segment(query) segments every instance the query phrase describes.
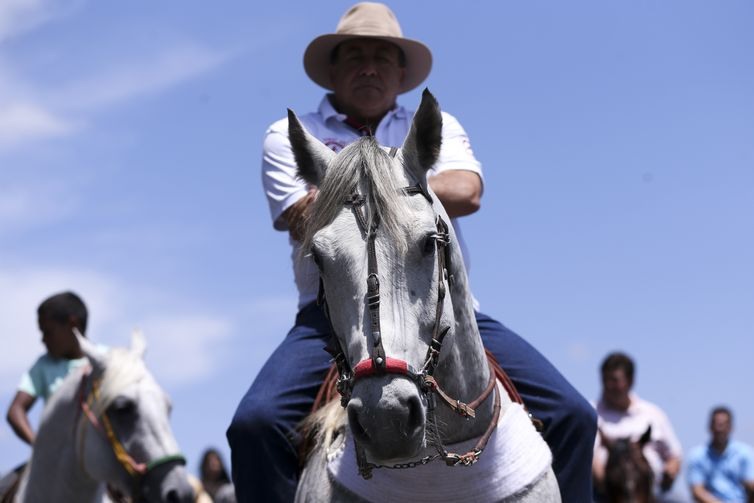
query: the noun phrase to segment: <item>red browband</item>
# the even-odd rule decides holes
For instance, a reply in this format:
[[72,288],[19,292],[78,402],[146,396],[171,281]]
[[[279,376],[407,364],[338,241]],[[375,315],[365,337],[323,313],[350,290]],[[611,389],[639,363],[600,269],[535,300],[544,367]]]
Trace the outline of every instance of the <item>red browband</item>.
[[384,369],[379,369],[376,365],[373,359],[365,359],[356,364],[353,370],[353,376],[354,380],[360,378],[380,373],[384,373],[401,374],[413,376],[416,375],[415,370],[404,360],[388,357],[386,357],[386,363]]

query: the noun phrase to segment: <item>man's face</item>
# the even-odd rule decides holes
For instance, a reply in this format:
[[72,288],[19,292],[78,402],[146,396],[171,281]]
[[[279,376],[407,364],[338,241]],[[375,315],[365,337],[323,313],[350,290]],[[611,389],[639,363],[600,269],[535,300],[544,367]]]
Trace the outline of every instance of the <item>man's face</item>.
[[38,317],[39,328],[42,333],[42,341],[46,347],[50,356],[57,358],[69,358],[75,351],[77,346],[77,342],[72,331],[72,325],[66,322],[59,321],[48,317]]
[[337,57],[331,67],[331,78],[336,101],[344,113],[354,114],[363,120],[380,118],[394,106],[405,72],[400,63],[400,49],[393,44],[377,39],[354,39],[342,43],[338,48]]
[[731,420],[728,414],[723,412],[719,412],[714,414],[710,423],[710,430],[714,444],[721,445],[727,444],[732,430]]
[[603,389],[603,398],[611,408],[626,409],[630,403],[629,394],[632,384],[627,377],[623,369],[617,369],[603,373],[602,377]]

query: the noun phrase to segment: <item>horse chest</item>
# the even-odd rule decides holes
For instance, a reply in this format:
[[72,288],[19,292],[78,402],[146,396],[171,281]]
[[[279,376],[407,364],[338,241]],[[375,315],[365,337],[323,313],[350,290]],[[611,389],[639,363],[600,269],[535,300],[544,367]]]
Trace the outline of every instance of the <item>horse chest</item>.
[[[520,405],[512,405],[501,418],[482,456],[476,464],[470,467],[450,467],[440,462],[434,462],[407,469],[389,469],[385,468],[374,470],[372,478],[366,481],[358,475],[353,441],[349,438],[336,452],[330,454],[327,469],[331,481],[366,501],[413,501],[418,502],[457,501],[502,501],[520,492],[534,483],[549,469],[552,455],[543,440],[531,426],[528,417]],[[475,439],[447,447],[463,452],[473,446]]]

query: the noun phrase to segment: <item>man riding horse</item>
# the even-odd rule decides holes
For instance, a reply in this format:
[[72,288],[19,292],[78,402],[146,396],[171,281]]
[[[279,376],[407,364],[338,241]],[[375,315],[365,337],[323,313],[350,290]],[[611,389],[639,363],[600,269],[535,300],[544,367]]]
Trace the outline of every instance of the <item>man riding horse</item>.
[[[288,135],[288,122],[285,118],[272,124],[265,135],[261,174],[275,229],[289,232],[295,278],[299,293],[299,310],[292,329],[269,358],[240,403],[227,433],[232,453],[232,473],[239,501],[291,501],[295,492],[299,467],[296,455],[295,427],[308,413],[331,362],[323,348],[331,337],[324,310],[317,304],[318,274],[312,259],[299,252],[309,209],[319,190],[299,179]],[[328,90],[317,111],[299,118],[308,131],[335,151],[365,135],[373,136],[383,146],[400,146],[411,125],[413,113],[396,103],[397,96],[417,87],[430,74],[432,54],[424,44],[404,37],[395,15],[387,6],[377,3],[360,3],[350,8],[341,19],[334,34],[320,36],[310,43],[304,54],[304,69],[313,81]],[[476,321],[484,344],[512,378],[530,412],[544,422],[544,437],[553,452],[555,470],[564,501],[589,501],[591,497],[591,471],[592,441],[597,430],[594,412],[590,405],[538,351],[502,324],[477,310]],[[478,211],[483,187],[482,167],[472,152],[466,132],[452,115],[442,112],[442,143],[439,159],[428,175],[428,183],[445,207],[464,250],[464,257],[468,257],[457,218]]]

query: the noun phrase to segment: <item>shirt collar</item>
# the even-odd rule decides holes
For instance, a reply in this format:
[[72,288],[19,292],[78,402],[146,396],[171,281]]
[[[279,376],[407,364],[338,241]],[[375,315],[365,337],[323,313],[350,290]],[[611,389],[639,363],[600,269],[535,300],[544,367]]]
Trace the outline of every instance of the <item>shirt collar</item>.
[[619,411],[607,405],[607,404],[602,397],[599,398],[598,403],[600,409],[623,413],[624,414],[629,414],[636,411],[639,406],[640,406],[641,400],[635,392],[629,390],[629,404],[628,408],[624,411]]
[[[318,111],[321,116],[323,121],[325,122],[331,119],[342,121],[346,118],[346,115],[338,112],[333,106],[329,98],[331,94],[327,94],[321,100]],[[389,122],[393,119],[403,119],[408,117],[408,111],[401,105],[397,103],[396,107],[389,111],[379,124],[381,125]]]

